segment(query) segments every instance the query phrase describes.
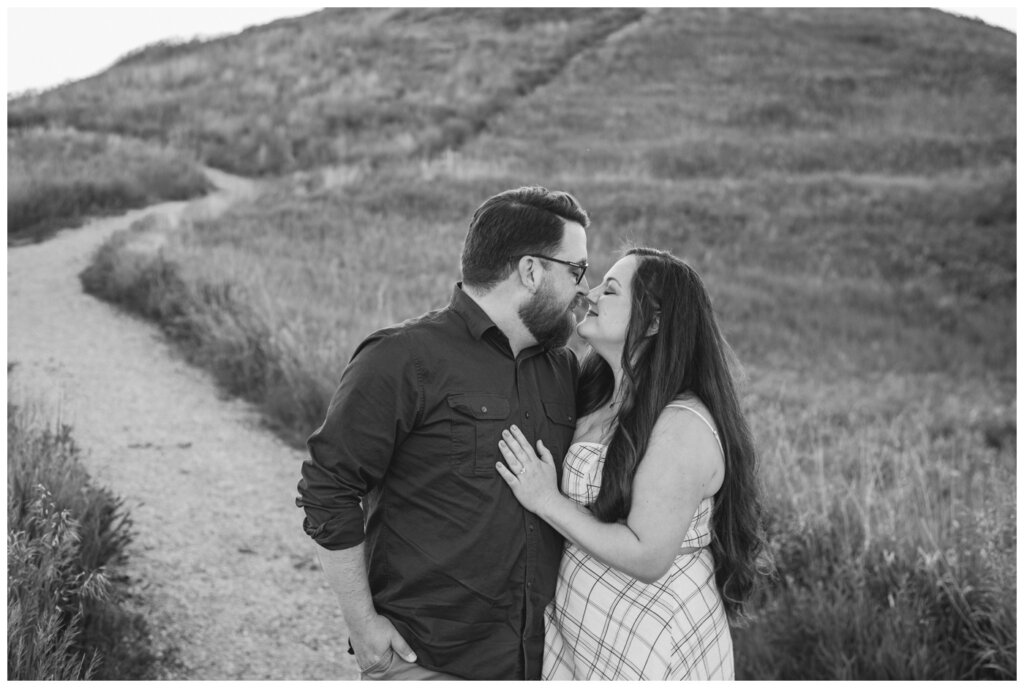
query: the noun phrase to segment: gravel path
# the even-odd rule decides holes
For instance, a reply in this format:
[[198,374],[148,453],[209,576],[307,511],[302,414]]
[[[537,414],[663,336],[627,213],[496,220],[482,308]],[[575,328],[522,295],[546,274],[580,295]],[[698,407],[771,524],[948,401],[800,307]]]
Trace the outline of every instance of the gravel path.
[[185,363],[152,325],[82,293],[78,277],[94,250],[111,234],[154,212],[171,227],[191,214],[215,214],[252,192],[252,182],[209,170],[220,191],[198,201],[165,203],[63,232],[45,243],[8,249],[8,362],[17,362],[7,382],[13,399],[42,401],[71,424],[93,478],[125,498],[137,535],[128,552],[133,605],[148,618],[157,651],[176,657],[161,679],[355,679],[358,673],[352,658],[345,653],[347,635],[335,602],[316,564],[313,543],[301,532],[301,513],[293,502],[303,453],[288,447],[259,425],[257,413],[243,401],[223,399],[207,374]]

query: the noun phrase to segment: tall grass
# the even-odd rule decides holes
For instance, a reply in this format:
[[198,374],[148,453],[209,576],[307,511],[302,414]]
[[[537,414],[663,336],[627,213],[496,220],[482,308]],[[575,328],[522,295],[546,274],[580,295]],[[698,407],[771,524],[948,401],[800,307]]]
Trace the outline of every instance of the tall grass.
[[[899,394],[854,383],[826,390],[801,389],[800,400],[784,404],[761,393],[750,399],[764,463],[770,538],[779,576],[761,591],[750,625],[735,630],[739,677],[778,680],[883,680],[1001,679],[1016,678],[1016,507],[1014,494],[1016,442],[1012,406],[984,408],[984,392],[976,389],[953,398],[911,377],[914,387]],[[895,412],[881,410],[906,395]],[[842,400],[823,398],[840,392]]]
[[148,632],[143,618],[123,608],[123,583],[116,572],[132,536],[131,521],[120,498],[93,483],[80,462],[81,449],[74,442],[70,426],[43,419],[41,409],[8,403],[8,596],[8,679],[22,680],[150,679],[155,659],[148,647]]
[[8,242],[39,241],[56,229],[77,224],[87,215],[119,211],[142,206],[161,200],[182,200],[206,193],[212,186],[195,163],[180,152],[148,143],[114,135],[87,133],[66,129],[8,130]]
[[[225,281],[184,278],[180,263],[167,258],[165,251],[136,250],[133,235],[147,232],[151,228],[143,221],[128,231],[116,234],[97,251],[93,261],[80,276],[84,291],[116,303],[133,312],[156,321],[170,338],[178,343],[190,361],[211,371],[218,382],[229,392],[254,402],[263,408],[265,420],[291,442],[300,444],[313,421],[322,413],[324,398],[329,397],[334,386],[330,379],[316,376],[296,346],[296,335],[302,336],[299,322],[293,326],[271,327],[259,308],[269,307],[284,315],[272,305],[265,291],[249,292],[247,287]],[[331,348],[334,343],[325,334],[317,349]]]

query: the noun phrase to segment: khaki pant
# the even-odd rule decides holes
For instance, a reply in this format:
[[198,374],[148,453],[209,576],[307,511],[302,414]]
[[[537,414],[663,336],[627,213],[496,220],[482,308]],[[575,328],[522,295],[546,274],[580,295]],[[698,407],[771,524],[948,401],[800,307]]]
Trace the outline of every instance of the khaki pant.
[[458,677],[422,667],[417,664],[407,662],[391,649],[377,662],[367,669],[361,671],[360,680],[380,681],[403,680],[463,680]]

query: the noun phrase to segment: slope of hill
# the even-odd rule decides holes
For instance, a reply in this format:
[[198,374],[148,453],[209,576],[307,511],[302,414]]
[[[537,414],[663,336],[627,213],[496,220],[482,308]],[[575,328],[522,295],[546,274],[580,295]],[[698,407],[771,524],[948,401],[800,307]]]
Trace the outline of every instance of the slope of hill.
[[184,146],[206,161],[259,175],[293,170],[260,199],[172,238],[161,255],[145,264],[111,243],[86,276],[88,289],[154,316],[232,391],[254,400],[282,432],[298,441],[314,426],[352,348],[368,331],[447,302],[468,217],[483,198],[510,186],[532,182],[576,192],[594,220],[588,248],[598,277],[626,242],[667,248],[691,261],[705,277],[727,336],[748,369],[743,389],[764,465],[770,531],[781,578],[765,592],[751,627],[736,630],[739,675],[748,678],[973,678],[1015,676],[1016,46],[1013,34],[927,9],[759,9],[604,10],[347,10],[280,22],[207,44],[155,47],[90,80],[10,104],[12,125],[47,122],[156,137]]
[[640,10],[373,10],[339,9],[257,27],[231,37],[182,45],[160,45],[133,53],[99,76],[9,103],[9,125],[54,124],[160,139],[194,152],[206,164],[244,174],[273,174],[337,162],[403,158],[459,145],[517,98],[543,84],[577,53],[640,16]]

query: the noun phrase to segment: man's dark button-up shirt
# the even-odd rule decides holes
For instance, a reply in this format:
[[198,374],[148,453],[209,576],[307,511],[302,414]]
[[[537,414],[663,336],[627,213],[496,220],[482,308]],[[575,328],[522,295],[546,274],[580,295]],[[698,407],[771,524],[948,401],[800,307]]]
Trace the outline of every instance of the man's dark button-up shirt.
[[449,306],[377,332],[360,344],[343,374],[322,426],[308,440],[310,457],[303,464],[297,504],[305,510],[304,530],[326,549],[345,549],[365,541],[369,582],[377,612],[387,617],[414,649],[422,666],[469,679],[540,679],[544,609],[553,596],[563,541],[555,529],[522,508],[495,468],[501,431],[516,423],[533,443],[541,438],[553,454],[561,478],[561,464],[576,425],[574,394],[579,367],[574,354],[568,349],[528,348],[514,358],[507,338],[458,284]]

